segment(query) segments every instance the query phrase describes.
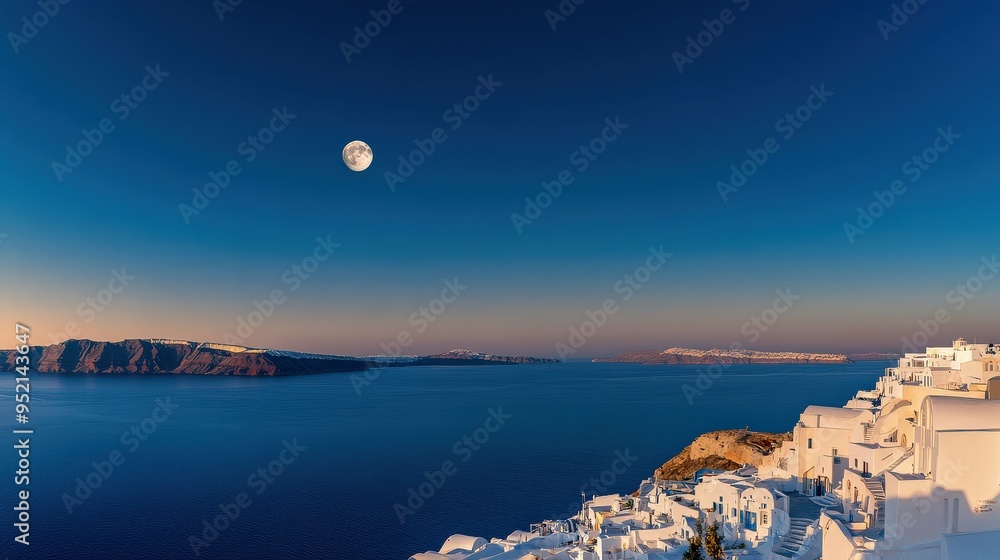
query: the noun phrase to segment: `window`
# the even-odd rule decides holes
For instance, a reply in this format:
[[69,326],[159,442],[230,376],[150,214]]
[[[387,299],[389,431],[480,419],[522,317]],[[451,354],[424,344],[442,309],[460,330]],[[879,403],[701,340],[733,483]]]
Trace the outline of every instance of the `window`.
[[813,442],[812,438],[808,438],[807,443],[807,447],[808,449],[812,449],[813,446]]
[[834,457],[838,456],[838,452],[837,448],[832,448],[832,454]]
[[959,532],[959,518],[960,498],[955,496],[952,503],[953,506],[952,511],[952,522],[951,526],[952,532],[957,533]]
[[854,468],[857,468],[858,466],[858,460],[856,457],[854,460]]
[[768,514],[766,513],[762,513],[761,516],[761,522],[763,525],[767,525],[768,523]]

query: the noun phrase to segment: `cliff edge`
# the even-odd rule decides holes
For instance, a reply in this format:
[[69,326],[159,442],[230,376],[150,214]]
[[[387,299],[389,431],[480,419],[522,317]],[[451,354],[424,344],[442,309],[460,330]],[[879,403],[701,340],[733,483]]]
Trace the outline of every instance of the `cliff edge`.
[[[47,346],[31,346],[28,353],[31,370],[44,373],[77,374],[191,374],[257,376],[277,376],[364,371],[373,367],[399,367],[429,365],[455,366],[460,365],[500,365],[557,363],[552,359],[512,356],[500,356],[464,350],[457,350],[429,356],[380,356],[362,357],[316,354],[245,347],[237,345],[162,339],[127,339],[119,342],[103,342],[87,340],[71,340]],[[15,371],[19,354],[14,350],[0,350],[0,371]]]
[[779,433],[756,432],[744,430],[723,430],[710,432],[700,435],[677,455],[666,462],[655,471],[655,478],[670,480],[690,480],[696,471],[703,469],[733,470],[747,464],[760,467],[764,458],[780,446],[780,442],[791,440],[792,433]]

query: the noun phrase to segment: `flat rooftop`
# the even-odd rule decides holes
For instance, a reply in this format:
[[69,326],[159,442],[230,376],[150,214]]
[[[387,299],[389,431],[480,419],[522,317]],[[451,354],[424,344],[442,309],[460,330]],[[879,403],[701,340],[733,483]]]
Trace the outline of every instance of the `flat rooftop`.
[[[803,518],[813,520],[819,519],[821,510],[825,508],[812,501],[809,496],[796,492],[786,492],[789,499],[789,516],[793,518]],[[828,507],[824,509],[835,511],[839,511],[840,507]]]

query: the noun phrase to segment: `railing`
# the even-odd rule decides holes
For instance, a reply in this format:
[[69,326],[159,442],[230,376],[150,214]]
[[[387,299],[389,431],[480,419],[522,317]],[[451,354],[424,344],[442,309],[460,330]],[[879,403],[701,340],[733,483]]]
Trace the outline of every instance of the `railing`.
[[886,472],[898,466],[914,454],[914,449],[911,447],[892,463],[881,470],[876,475],[881,475]]

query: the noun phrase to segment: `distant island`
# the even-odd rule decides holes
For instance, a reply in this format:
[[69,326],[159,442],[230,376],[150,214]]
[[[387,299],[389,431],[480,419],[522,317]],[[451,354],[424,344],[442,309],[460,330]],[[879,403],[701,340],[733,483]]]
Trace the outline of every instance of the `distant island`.
[[903,357],[903,354],[899,353],[871,352],[866,353],[848,354],[847,357],[856,362],[865,361],[894,361]]
[[720,349],[702,350],[676,347],[661,351],[644,351],[628,352],[609,358],[597,358],[593,362],[638,363],[645,365],[684,364],[808,364],[812,363],[829,364],[844,364],[853,363],[852,359],[843,354],[821,354],[798,352],[775,352],[744,350],[726,350]]
[[[160,339],[128,339],[118,342],[100,342],[83,339],[67,341],[47,346],[30,347],[31,369],[43,373],[80,374],[180,374],[258,376],[278,376],[361,371],[374,368],[432,365],[442,366],[535,364],[556,363],[554,359],[494,355],[464,350],[454,350],[444,353],[425,356],[371,356],[363,357],[315,354],[210,343]],[[0,371],[15,372],[15,350],[0,350]]]

